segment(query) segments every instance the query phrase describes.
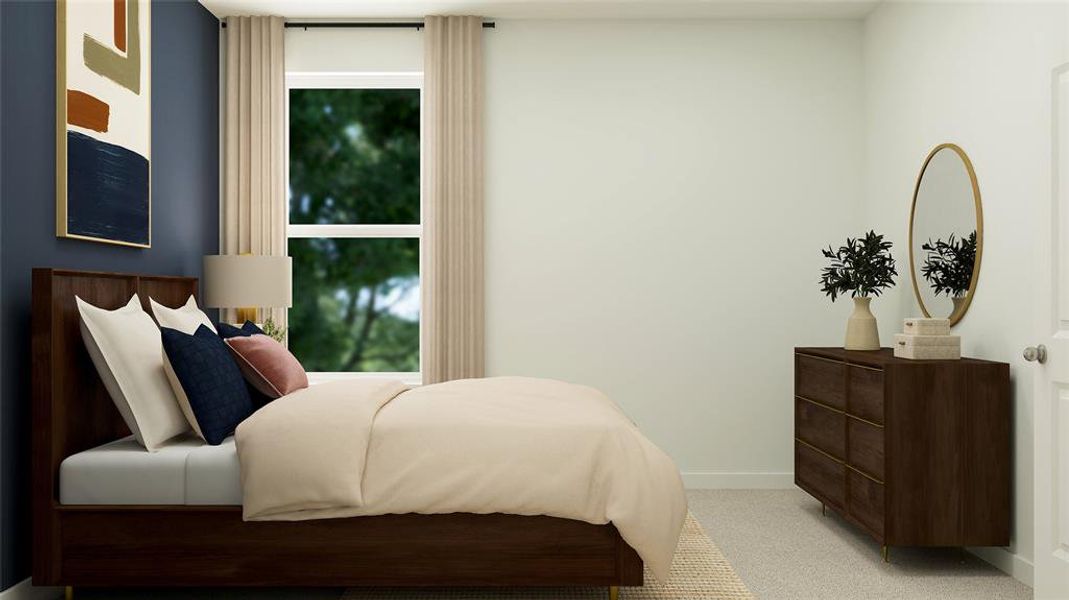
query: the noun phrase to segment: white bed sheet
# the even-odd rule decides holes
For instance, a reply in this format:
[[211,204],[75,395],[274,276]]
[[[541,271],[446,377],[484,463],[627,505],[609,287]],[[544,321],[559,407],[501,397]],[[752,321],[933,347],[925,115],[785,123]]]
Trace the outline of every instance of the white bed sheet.
[[148,452],[130,436],[68,457],[60,465],[60,504],[125,505],[135,504],[158,505],[242,505],[239,462],[233,437],[228,438],[218,446],[211,446],[191,435],[184,435],[168,442],[156,452]]

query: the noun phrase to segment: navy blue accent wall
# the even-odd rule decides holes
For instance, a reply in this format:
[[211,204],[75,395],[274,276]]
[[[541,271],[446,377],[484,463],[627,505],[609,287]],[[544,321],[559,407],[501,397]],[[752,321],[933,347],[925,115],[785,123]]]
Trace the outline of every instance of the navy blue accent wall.
[[201,256],[218,251],[219,42],[217,20],[194,0],[152,2],[152,249],[137,249],[55,237],[55,5],[51,2],[32,0],[1,0],[0,5],[0,259],[0,590],[26,579],[30,571],[30,350],[31,268],[39,266],[200,276]]

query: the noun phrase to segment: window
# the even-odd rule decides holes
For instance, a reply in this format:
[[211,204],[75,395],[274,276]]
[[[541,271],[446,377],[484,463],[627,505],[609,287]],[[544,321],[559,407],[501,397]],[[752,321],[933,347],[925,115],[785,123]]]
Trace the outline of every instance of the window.
[[354,373],[388,373],[417,381],[420,368],[420,121],[422,76],[418,74],[288,74],[288,93],[289,199],[288,251],[293,260],[293,304],[289,311],[289,345],[308,372],[321,374],[319,378],[342,377]]

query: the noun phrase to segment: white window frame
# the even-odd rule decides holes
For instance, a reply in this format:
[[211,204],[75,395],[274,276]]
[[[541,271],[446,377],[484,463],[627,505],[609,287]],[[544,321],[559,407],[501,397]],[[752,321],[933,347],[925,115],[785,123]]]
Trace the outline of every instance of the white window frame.
[[[420,123],[423,117],[423,72],[287,72],[286,77],[285,106],[285,143],[286,151],[285,170],[285,190],[289,190],[290,141],[289,136],[290,89],[420,89]],[[400,225],[332,224],[328,225],[290,224],[288,220],[289,211],[287,205],[287,240],[294,238],[420,238],[420,265],[423,265],[422,222],[422,211],[420,215],[420,224]],[[309,381],[313,384],[329,381],[363,378],[398,379],[409,385],[422,384],[423,332],[426,325],[426,317],[421,304],[420,317],[420,370],[416,372],[308,372]],[[421,127],[420,162],[420,177],[422,181],[422,131]],[[422,209],[422,185],[420,191],[420,203]]]

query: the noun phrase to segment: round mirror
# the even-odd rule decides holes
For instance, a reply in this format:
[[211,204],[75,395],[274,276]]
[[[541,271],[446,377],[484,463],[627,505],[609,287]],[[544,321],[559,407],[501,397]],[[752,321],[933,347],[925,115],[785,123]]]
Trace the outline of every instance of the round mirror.
[[981,260],[983,240],[983,224],[980,192],[973,166],[965,151],[955,144],[940,144],[928,154],[918,178],[912,202],[909,245],[912,280],[916,298],[925,317],[948,318],[953,326],[964,316],[975,293]]

